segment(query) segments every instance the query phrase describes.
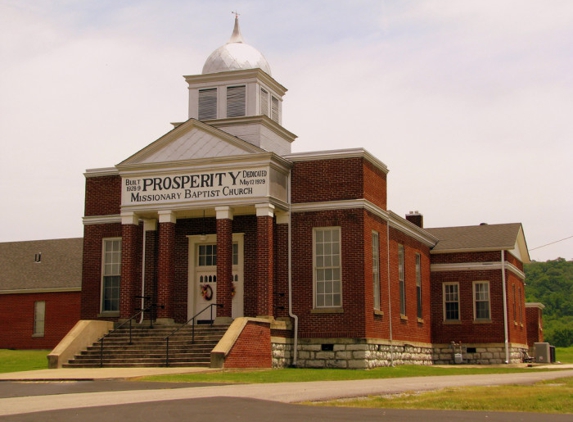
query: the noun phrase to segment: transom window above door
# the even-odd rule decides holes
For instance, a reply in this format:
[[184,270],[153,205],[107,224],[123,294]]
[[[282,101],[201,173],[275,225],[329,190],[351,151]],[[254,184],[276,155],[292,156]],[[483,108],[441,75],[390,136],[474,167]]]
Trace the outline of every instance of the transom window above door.
[[[198,246],[198,266],[217,266],[217,244],[205,244]],[[238,247],[238,243],[233,243],[232,248],[232,265],[238,265],[239,258]]]

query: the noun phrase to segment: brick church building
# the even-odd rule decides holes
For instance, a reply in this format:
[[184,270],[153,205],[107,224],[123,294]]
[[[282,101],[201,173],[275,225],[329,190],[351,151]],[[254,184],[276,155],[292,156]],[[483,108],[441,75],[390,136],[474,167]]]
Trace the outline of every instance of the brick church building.
[[[411,363],[422,364],[451,363],[458,350],[466,362],[487,363],[518,362],[528,347],[527,319],[538,307],[526,314],[523,264],[530,260],[521,223],[425,229],[422,216],[415,212],[403,217],[387,209],[387,165],[362,148],[327,151],[291,153],[291,145],[297,137],[282,126],[283,100],[287,90],[272,77],[270,66],[262,54],[242,40],[237,19],[230,41],[209,55],[201,74],[185,77],[189,92],[189,118],[165,135],[113,167],[86,171],[81,308],[81,320],[121,321],[154,304],[144,318],[154,318],[157,324],[182,324],[194,317],[193,323],[242,324],[228,355],[221,356],[221,366],[281,366],[360,368]],[[531,335],[541,336],[539,317]]]

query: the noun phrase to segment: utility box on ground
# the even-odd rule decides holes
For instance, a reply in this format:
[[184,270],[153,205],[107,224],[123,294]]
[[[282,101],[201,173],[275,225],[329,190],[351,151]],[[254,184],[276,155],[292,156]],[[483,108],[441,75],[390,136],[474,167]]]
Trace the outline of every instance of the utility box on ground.
[[535,362],[538,363],[551,363],[551,361],[550,344],[546,342],[536,342],[535,344],[534,342],[535,356]]

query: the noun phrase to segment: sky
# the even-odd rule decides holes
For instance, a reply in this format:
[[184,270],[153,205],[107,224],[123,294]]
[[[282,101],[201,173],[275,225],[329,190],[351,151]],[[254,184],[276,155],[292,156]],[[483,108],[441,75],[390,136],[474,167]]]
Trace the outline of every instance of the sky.
[[4,222],[0,242],[73,237],[81,237],[86,169],[112,167],[172,129],[171,123],[187,120],[187,88],[183,75],[200,74],[207,56],[230,38],[237,10],[244,40],[265,54],[275,79],[288,89],[283,102],[283,126],[298,136],[292,152],[317,151],[363,147],[388,166],[388,209],[403,216],[414,210],[423,214],[425,228],[522,222],[532,260],[541,261],[558,258],[573,259],[573,2],[569,0],[251,0],[0,0],[0,217]]

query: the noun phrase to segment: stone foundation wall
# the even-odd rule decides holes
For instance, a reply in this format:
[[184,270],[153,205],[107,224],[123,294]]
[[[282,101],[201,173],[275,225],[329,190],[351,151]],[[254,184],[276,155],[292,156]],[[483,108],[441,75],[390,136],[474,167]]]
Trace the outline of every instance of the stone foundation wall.
[[[412,364],[419,365],[432,365],[432,346],[424,344],[405,344],[395,342],[391,345],[388,341],[380,340],[328,339],[317,339],[311,340],[305,339],[298,342],[297,367],[312,368],[369,369],[384,366]],[[278,368],[291,366],[293,358],[293,346],[292,339],[281,339],[273,338],[272,345],[273,367]]]
[[[505,363],[506,357],[505,348],[504,344],[471,344],[458,346],[447,345],[434,345],[433,362],[440,365],[456,364],[455,358],[455,354],[461,354],[462,364],[479,364],[488,365]],[[523,353],[528,351],[527,345],[509,345],[509,363],[513,364],[518,363],[522,363]]]

